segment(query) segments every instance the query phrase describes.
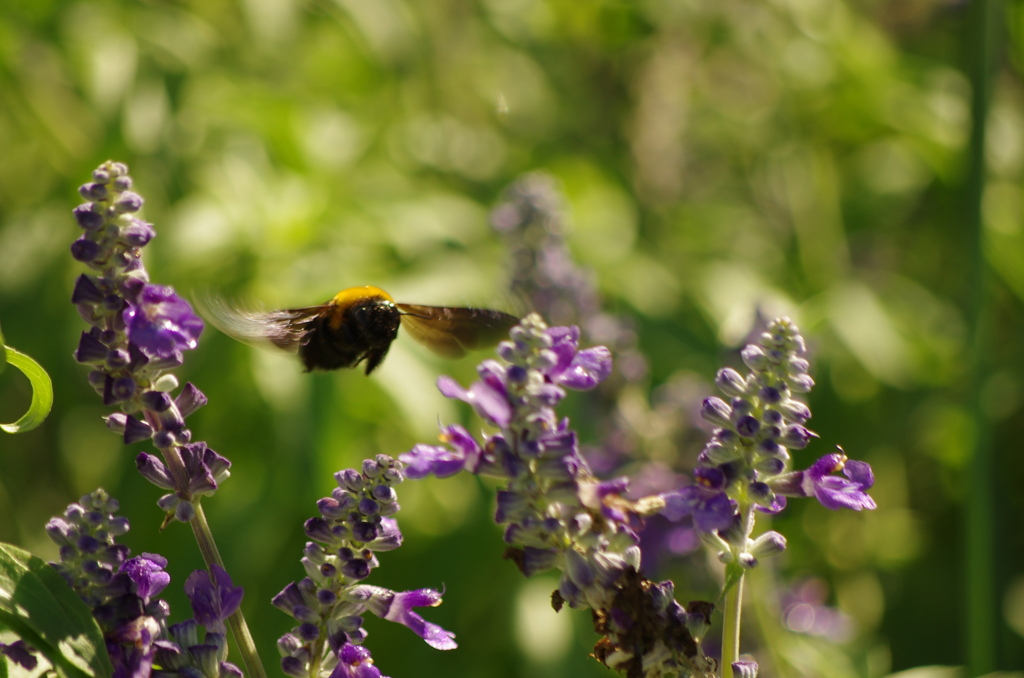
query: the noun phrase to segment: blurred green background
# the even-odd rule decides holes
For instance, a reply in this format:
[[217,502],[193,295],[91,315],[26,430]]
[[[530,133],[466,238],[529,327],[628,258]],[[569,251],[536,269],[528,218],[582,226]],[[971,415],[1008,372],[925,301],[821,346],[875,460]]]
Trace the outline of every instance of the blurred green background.
[[[1024,668],[1022,376],[1024,372],[1024,85],[1024,5],[1018,0],[994,7],[995,33],[984,33],[981,2],[834,0],[344,0],[132,1],[5,0],[0,6],[0,322],[8,342],[39,360],[55,380],[55,411],[40,430],[0,439],[0,538],[53,558],[42,526],[71,501],[100,485],[121,499],[133,552],[162,552],[178,585],[201,561],[187,526],[159,530],[158,491],[135,474],[133,456],[101,423],[105,410],[70,356],[84,327],[68,299],[80,266],[69,257],[78,185],[106,158],[127,162],[159,235],[144,252],[150,277],[191,297],[208,294],[267,307],[318,304],[343,287],[375,283],[405,302],[511,307],[508,253],[487,222],[504,189],[526,171],[545,170],[564,192],[569,248],[579,266],[592,270],[606,310],[632,321],[650,372],[619,406],[636,433],[636,452],[685,469],[705,437],[691,417],[720,365],[730,363],[759,318],[789,313],[808,337],[817,387],[809,398],[819,439],[796,463],[805,465],[837,444],[875,467],[877,512],[839,513],[798,501],[773,524],[789,538],[789,552],[753,573],[744,644],[762,663],[763,676],[880,676],[918,666],[967,664],[976,672]],[[395,455],[435,438],[437,421],[479,423],[433,389],[438,374],[471,380],[474,360],[444,363],[408,341],[398,341],[379,372],[303,375],[297,361],[237,344],[210,327],[177,375],[200,386],[211,402],[189,420],[195,436],[234,461],[231,478],[205,506],[267,666],[276,673],[275,639],[292,624],[267,601],[301,572],[302,523],[333,485],[331,473],[379,452]],[[403,628],[370,618],[368,645],[387,676],[609,676],[585,654],[595,639],[586,614],[545,612],[551,581],[525,582],[502,554],[490,487],[459,477],[400,486],[405,547],[385,556],[370,582],[397,589],[446,586],[445,604],[424,614],[459,635],[458,651],[434,652]],[[831,639],[784,625],[779,600],[807,576],[820,577],[827,603],[847,614],[847,631]],[[698,551],[672,561],[658,576],[675,578],[679,601],[715,597],[714,566]],[[0,421],[14,421],[27,405],[27,385],[10,369],[0,379]],[[598,429],[578,395],[565,406],[590,445]],[[971,152],[972,120],[987,120],[984,154]],[[658,407],[670,389],[689,394],[689,410]],[[178,620],[188,608],[176,584],[165,593]],[[998,52],[990,79],[977,78],[979,58]]]

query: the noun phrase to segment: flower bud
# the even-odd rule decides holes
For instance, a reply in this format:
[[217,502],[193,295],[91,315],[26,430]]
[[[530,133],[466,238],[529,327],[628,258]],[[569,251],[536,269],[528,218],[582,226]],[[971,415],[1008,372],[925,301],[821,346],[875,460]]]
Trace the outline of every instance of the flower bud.
[[811,416],[810,409],[803,403],[792,399],[788,399],[779,404],[778,407],[783,414],[785,418],[802,424],[808,420]]
[[71,253],[74,258],[82,263],[91,264],[95,262],[102,252],[101,246],[97,243],[84,236],[72,242],[71,249]]
[[723,368],[717,373],[715,382],[722,392],[729,396],[735,397],[744,395],[746,391],[746,382],[740,373],[731,368]]
[[131,192],[123,192],[118,198],[114,204],[115,210],[120,213],[131,213],[136,212],[142,207],[143,201],[142,197],[135,193]]
[[795,375],[787,375],[787,382],[791,390],[795,393],[806,393],[811,391],[815,383],[813,379],[808,374],[799,374]]
[[731,666],[733,671],[733,675],[737,678],[757,678],[758,674],[758,664],[754,661],[741,661],[733,662]]
[[713,425],[727,429],[732,428],[731,416],[732,412],[728,404],[720,398],[712,396],[703,400],[701,411],[701,416],[707,421]]
[[762,558],[769,557],[780,554],[786,549],[787,543],[785,537],[772,529],[762,534],[753,541],[747,551],[756,558]]
[[743,361],[751,370],[758,371],[764,370],[768,365],[768,359],[763,349],[753,344],[749,344],[741,352],[741,357]]
[[98,183],[88,183],[79,187],[79,193],[84,199],[96,202],[104,200],[110,194],[107,188],[104,184]]

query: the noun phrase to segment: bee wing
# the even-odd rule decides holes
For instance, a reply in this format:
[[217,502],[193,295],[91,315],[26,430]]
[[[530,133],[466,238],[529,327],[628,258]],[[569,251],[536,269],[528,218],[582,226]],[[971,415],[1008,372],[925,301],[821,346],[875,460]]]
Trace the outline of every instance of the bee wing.
[[395,304],[402,313],[401,323],[410,336],[442,357],[457,358],[464,356],[467,351],[492,346],[508,336],[509,330],[518,323],[519,319],[503,312],[485,309],[436,307],[412,304]]
[[198,304],[199,310],[213,325],[226,334],[242,342],[258,346],[269,343],[278,348],[295,353],[302,342],[311,321],[324,311],[327,305],[267,312],[234,308],[219,298],[209,298]]

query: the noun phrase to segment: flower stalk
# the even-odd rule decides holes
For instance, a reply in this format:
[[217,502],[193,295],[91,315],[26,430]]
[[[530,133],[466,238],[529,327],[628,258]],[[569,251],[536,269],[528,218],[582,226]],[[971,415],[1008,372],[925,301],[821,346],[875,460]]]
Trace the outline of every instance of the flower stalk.
[[[739,659],[742,600],[746,572],[759,564],[759,560],[785,551],[786,543],[784,536],[771,530],[753,538],[757,513],[776,514],[785,508],[788,497],[813,497],[829,509],[871,510],[877,505],[867,492],[873,484],[873,472],[867,463],[849,459],[842,450],[823,456],[804,470],[791,471],[792,453],[804,449],[817,435],[803,425],[811,418],[810,409],[797,397],[813,388],[804,341],[796,326],[786,317],[772,321],[756,342],[745,347],[740,354],[748,370],[745,375],[729,367],[718,371],[716,384],[729,401],[714,396],[704,400],[701,414],[715,429],[697,460],[694,484],[664,495],[665,507],[661,513],[673,521],[691,515],[702,542],[714,551],[727,568],[724,588],[722,678],[756,676],[756,663]],[[841,470],[845,477],[832,475]]]
[[746,572],[740,570],[736,579],[727,591],[723,608],[722,674],[722,678],[733,678],[733,664],[739,660],[742,599]]
[[[193,440],[185,418],[206,403],[206,398],[194,385],[187,383],[172,397],[179,384],[170,370],[182,363],[184,351],[194,349],[205,324],[171,287],[152,284],[142,262],[142,250],[156,234],[152,225],[136,217],[144,201],[133,189],[127,166],[108,160],[93,172],[92,181],[79,188],[85,202],[73,210],[82,234],[71,246],[71,255],[92,270],[77,278],[71,300],[91,328],[82,334],[75,355],[77,361],[90,367],[89,382],[106,404],[117,410],[105,418],[108,428],[121,435],[126,445],[150,439],[159,454],[139,453],[135,463],[143,477],[167,492],[157,503],[166,514],[164,526],[175,520],[190,523],[209,572],[225,567],[200,504],[201,497],[211,495],[229,475],[230,462],[203,443]],[[256,678],[265,676],[242,613],[236,610],[230,623],[249,676]]]

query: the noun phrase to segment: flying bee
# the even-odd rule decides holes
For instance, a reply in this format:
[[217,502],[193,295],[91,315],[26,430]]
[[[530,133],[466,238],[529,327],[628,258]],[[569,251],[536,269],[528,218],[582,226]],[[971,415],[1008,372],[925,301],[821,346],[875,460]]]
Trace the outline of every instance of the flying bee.
[[352,368],[365,361],[365,374],[369,374],[380,365],[401,327],[416,340],[442,357],[459,358],[468,351],[494,345],[507,336],[510,329],[519,322],[518,318],[500,311],[472,308],[455,308],[396,303],[388,293],[374,286],[362,286],[342,290],[326,303],[309,307],[279,310],[266,313],[236,310],[216,301],[208,304],[207,314],[218,328],[237,339],[250,343],[268,342],[281,349],[298,354],[307,371]]

